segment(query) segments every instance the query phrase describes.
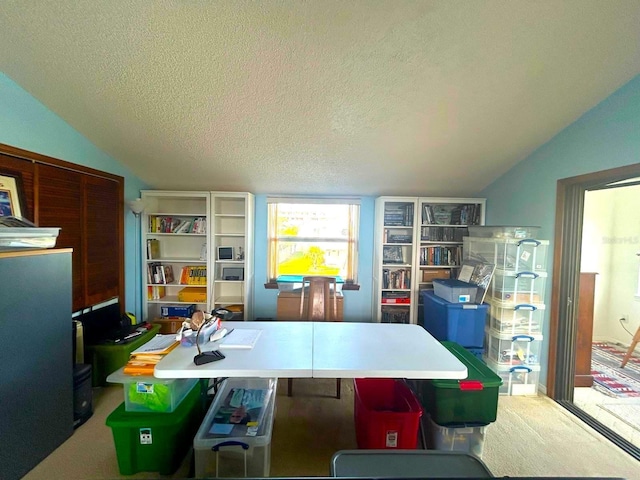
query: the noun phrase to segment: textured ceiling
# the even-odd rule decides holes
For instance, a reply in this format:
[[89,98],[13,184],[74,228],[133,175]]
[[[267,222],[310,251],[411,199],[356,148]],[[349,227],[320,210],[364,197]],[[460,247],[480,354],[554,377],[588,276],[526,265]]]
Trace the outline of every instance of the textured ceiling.
[[469,0],[266,1],[0,0],[0,69],[83,135],[155,188],[251,191],[255,193],[472,196],[640,72],[640,0],[473,1]]

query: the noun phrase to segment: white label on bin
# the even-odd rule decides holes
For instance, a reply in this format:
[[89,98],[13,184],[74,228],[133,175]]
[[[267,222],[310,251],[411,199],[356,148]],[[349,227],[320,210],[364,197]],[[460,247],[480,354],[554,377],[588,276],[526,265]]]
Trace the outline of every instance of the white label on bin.
[[136,386],[136,391],[137,393],[148,394],[153,394],[154,392],[154,384],[138,382]]
[[140,431],[139,435],[140,439],[140,444],[143,445],[149,445],[153,443],[152,438],[152,433],[151,428],[141,428]]
[[466,303],[470,302],[470,295],[458,295],[458,302],[461,303]]
[[398,432],[396,431],[387,431],[386,434],[386,439],[385,446],[388,448],[397,448],[398,444]]

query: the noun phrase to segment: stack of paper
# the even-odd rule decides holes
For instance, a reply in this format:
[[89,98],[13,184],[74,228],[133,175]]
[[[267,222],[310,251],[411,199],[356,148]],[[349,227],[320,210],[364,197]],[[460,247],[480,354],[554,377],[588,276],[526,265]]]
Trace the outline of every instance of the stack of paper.
[[131,375],[148,375],[153,376],[155,365],[167,354],[180,344],[176,339],[174,334],[170,334],[166,335],[158,334],[148,342],[132,352],[128,363],[124,366],[123,373]]

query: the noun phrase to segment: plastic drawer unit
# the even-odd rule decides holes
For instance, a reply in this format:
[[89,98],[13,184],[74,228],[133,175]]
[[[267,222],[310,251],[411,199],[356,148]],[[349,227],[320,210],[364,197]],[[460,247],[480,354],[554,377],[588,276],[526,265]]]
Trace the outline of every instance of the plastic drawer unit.
[[450,341],[458,343],[465,347],[483,347],[484,333],[488,310],[488,304],[473,304],[451,303],[437,296],[431,290],[421,290],[423,308],[420,324],[439,341]]
[[417,447],[419,424],[423,410],[417,397],[404,381],[385,378],[381,379],[363,378],[354,379],[354,412],[357,444],[360,449],[413,449]]
[[488,298],[486,303],[489,305],[489,327],[494,330],[502,334],[509,334],[513,335],[522,334],[541,334],[542,330],[545,306],[544,304],[513,304],[501,302]]
[[141,412],[163,412],[168,413],[173,412],[195,385],[199,379],[161,379],[150,376],[135,376],[124,374],[122,368],[106,377],[107,382],[123,384],[125,411],[130,412],[134,411]]
[[439,379],[414,381],[419,387],[420,396],[424,409],[437,424],[444,425],[468,423],[483,424],[494,422],[497,416],[497,408],[499,389],[503,380],[481,360],[461,346],[453,342],[443,342],[441,343],[467,367],[468,375],[465,380],[449,380]]
[[530,238],[522,239],[505,239],[466,237],[463,240],[463,248],[464,258],[476,260],[486,263],[495,264],[497,269],[508,270],[519,272],[523,271],[542,272],[546,271],[547,252],[549,244],[549,240],[538,240]]
[[521,272],[507,271],[496,269],[487,293],[486,299],[489,301],[493,300],[513,305],[520,304],[537,304],[544,303],[544,297],[547,274],[544,271],[539,273],[526,271]]
[[193,440],[196,478],[227,477],[269,477],[270,467],[271,440],[275,408],[277,379],[245,378],[247,379],[228,379],[222,383],[218,392]]
[[452,303],[472,303],[475,299],[477,290],[477,286],[469,283],[454,279],[434,279],[432,283],[435,295]]
[[476,456],[482,458],[484,447],[484,442],[487,425],[482,425],[466,424],[451,426],[442,426],[436,423],[426,415],[425,421],[427,425],[427,435],[428,447],[436,450],[465,452]]
[[486,356],[493,362],[502,365],[512,366],[517,365],[539,365],[540,359],[540,353],[543,336],[539,334],[520,334],[514,335],[502,333],[490,328],[486,330],[485,345]]
[[502,378],[502,385],[499,390],[500,395],[509,395],[516,396],[527,395],[532,396],[537,395],[540,369],[540,365],[519,365],[511,366],[498,364],[485,357],[488,366]]
[[124,402],[108,416],[106,423],[112,430],[120,474],[129,475],[139,472],[157,472],[163,475],[169,475],[176,471],[186,455],[203,416],[203,405],[199,383],[172,413],[126,412]]

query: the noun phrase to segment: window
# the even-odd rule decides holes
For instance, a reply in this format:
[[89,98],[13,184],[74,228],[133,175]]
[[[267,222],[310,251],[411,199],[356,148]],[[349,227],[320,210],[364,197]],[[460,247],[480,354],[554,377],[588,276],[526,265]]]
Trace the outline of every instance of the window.
[[268,276],[271,282],[281,275],[332,275],[341,276],[346,283],[357,283],[358,233],[360,203],[357,199],[319,198],[268,198]]

